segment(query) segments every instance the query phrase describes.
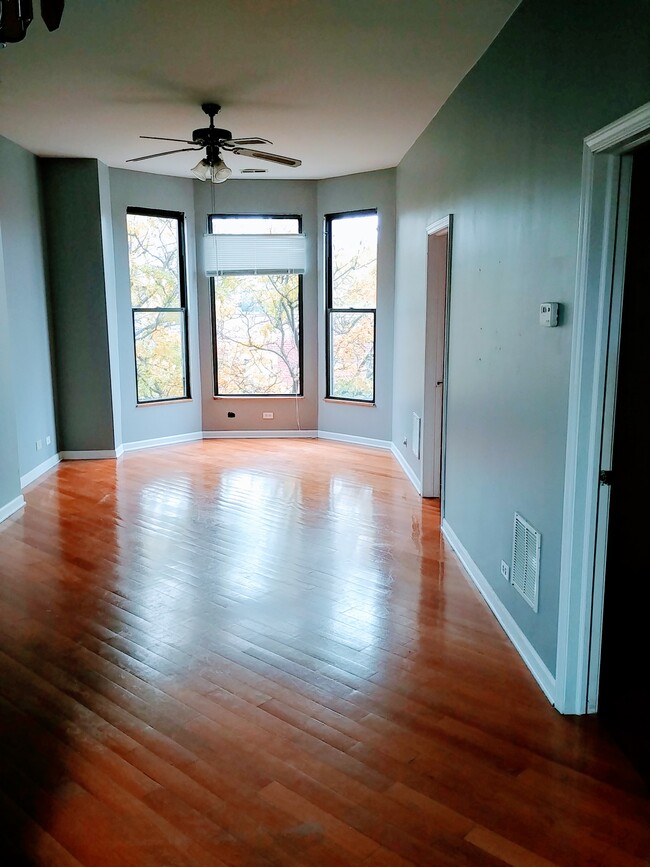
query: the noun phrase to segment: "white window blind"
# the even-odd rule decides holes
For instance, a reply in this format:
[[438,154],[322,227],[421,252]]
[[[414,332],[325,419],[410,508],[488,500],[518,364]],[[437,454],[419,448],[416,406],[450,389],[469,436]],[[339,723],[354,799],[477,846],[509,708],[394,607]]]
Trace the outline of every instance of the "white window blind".
[[205,234],[204,239],[204,262],[206,275],[213,277],[225,275],[270,274],[304,274],[306,267],[306,238],[304,234]]

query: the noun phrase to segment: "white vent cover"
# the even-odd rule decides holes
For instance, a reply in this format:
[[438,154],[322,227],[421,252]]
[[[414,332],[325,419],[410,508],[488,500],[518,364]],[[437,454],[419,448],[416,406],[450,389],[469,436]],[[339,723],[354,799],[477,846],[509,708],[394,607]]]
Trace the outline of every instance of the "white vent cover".
[[541,538],[539,533],[516,512],[514,518],[513,547],[511,577],[511,582],[536,612],[538,608],[538,588]]
[[411,445],[414,455],[420,459],[421,422],[421,418],[416,413],[412,413],[412,428]]

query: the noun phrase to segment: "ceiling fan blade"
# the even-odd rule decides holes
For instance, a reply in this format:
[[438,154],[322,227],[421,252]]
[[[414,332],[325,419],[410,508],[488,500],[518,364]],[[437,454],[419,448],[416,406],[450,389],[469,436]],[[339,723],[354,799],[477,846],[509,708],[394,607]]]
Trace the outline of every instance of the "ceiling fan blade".
[[282,165],[292,167],[297,167],[301,165],[301,160],[276,154],[273,154],[244,147],[233,147],[232,152],[238,155],[247,156],[272,162]]
[[194,151],[203,150],[203,147],[198,148],[194,147],[190,148],[177,149],[153,154],[144,156],[138,158],[134,158],[126,160],[126,162],[130,162],[146,160],[156,157],[188,151]]
[[225,140],[220,143],[225,149],[232,150],[234,146],[243,145],[253,145],[264,144],[271,145],[274,143],[269,140],[257,137],[250,137],[246,138],[241,138]]
[[196,144],[196,142],[189,140],[185,140],[170,138],[151,136],[141,135],[140,138],[144,139],[155,140],[176,142],[190,144]]

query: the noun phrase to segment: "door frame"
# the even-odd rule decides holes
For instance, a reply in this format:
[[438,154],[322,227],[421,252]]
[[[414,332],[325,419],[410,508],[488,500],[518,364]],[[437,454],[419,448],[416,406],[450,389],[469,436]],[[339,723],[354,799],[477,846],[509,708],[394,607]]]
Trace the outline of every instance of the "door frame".
[[588,136],[584,141],[577,266],[571,358],[561,560],[555,702],[558,711],[568,714],[583,714],[597,710],[598,676],[601,647],[609,489],[599,483],[600,469],[611,469],[611,444],[613,439],[615,372],[617,368],[624,272],[624,254],[627,229],[632,150],[650,139],[650,102]]
[[[440,497],[442,518],[444,514],[444,484],[446,429],[446,375],[448,368],[448,346],[453,214],[449,214],[427,226],[427,269],[425,331],[425,358],[422,433],[421,439],[422,461],[421,496],[426,497]],[[446,237],[446,261],[444,294],[439,291],[440,287],[435,285],[431,275],[430,246],[431,236]],[[439,326],[442,305],[443,327]],[[442,396],[437,395],[442,388]],[[436,467],[440,467],[439,477]]]

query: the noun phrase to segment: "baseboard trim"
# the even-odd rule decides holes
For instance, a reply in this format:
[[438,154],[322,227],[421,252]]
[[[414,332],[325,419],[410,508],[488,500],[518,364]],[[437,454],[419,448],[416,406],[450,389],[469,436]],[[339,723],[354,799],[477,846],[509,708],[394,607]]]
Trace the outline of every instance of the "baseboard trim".
[[422,496],[422,489],[420,481],[399,450],[394,443],[390,443],[390,448],[391,452],[398,462],[406,475],[413,485],[418,495]]
[[128,442],[123,444],[123,451],[128,452],[151,448],[188,442],[202,440],[204,436],[202,431],[189,433],[155,438],[145,440]]
[[26,503],[22,494],[0,508],[0,523],[2,522],[21,509],[25,507]]
[[539,655],[496,594],[447,522],[443,519],[440,529],[458,557],[472,582],[477,588],[526,665],[551,704],[555,705],[556,699],[556,680],[544,663]]
[[365,446],[373,448],[386,449],[391,449],[391,444],[389,441],[358,436],[350,435],[318,430],[317,433],[318,438],[321,439]]
[[120,457],[124,451],[123,446],[119,446],[116,450],[91,450],[69,451],[60,451],[61,460],[92,460],[115,459]]
[[44,461],[20,478],[21,488],[24,489],[35,481],[46,472],[58,464],[61,460],[61,456],[57,453]]
[[262,439],[285,438],[317,438],[318,432],[314,430],[226,430],[222,431],[203,431],[202,439],[239,439],[243,438]]

